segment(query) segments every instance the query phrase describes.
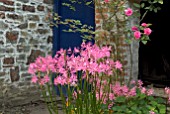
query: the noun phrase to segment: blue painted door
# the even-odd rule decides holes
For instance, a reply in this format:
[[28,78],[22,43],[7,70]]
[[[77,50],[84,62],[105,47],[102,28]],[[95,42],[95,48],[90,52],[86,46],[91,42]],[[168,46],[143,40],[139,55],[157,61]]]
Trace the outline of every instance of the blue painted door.
[[[63,6],[62,3],[70,3],[69,0],[54,0],[54,11],[59,14],[62,18],[62,20],[67,19],[71,19],[80,20],[82,24],[87,24],[89,26],[93,26],[91,27],[95,28],[95,11],[94,4],[91,4],[90,7],[86,5],[84,4],[86,3],[77,4],[73,4],[74,8],[75,6],[76,11],[70,10],[67,6]],[[62,25],[59,25],[59,27],[54,27],[53,32],[54,36],[53,41],[53,51],[55,55],[55,52],[61,48],[66,49],[80,46],[80,45],[82,42],[82,38],[80,33],[75,33],[65,32],[62,30],[67,29],[66,26]],[[87,1],[91,1],[89,0],[84,0]],[[83,0],[79,0],[81,1]]]
[[[59,14],[58,15],[62,17],[63,21],[65,19],[71,19],[80,20],[82,24],[87,24],[88,26],[92,26],[95,30],[95,11],[94,4],[91,4],[90,7],[84,4],[74,4],[76,11],[73,11],[71,10],[67,7],[62,5],[62,3],[65,3],[70,1],[68,0],[54,0],[54,11]],[[82,38],[80,33],[75,33],[65,32],[62,30],[67,29],[64,25],[60,25],[57,27],[54,26],[53,33],[53,55],[55,55],[56,51],[60,50],[60,48],[66,49],[75,47],[79,47],[80,46],[82,42]],[[67,96],[67,92],[63,86],[62,89],[63,93]],[[58,87],[56,87],[56,91],[58,95],[60,95]],[[89,0],[84,0],[87,1],[91,1]]]

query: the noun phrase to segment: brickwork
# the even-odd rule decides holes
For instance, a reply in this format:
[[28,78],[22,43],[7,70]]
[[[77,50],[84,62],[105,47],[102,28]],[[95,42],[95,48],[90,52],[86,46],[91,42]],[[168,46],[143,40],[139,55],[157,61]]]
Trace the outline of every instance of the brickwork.
[[52,29],[48,26],[49,22],[46,17],[49,13],[49,8],[50,10],[54,7],[53,6],[52,0],[0,0],[0,80],[4,81],[10,85],[14,86],[14,85],[19,88],[22,88],[31,86],[30,81],[30,76],[27,72],[28,64],[32,62],[40,55],[44,56],[50,54],[51,54],[52,46],[52,40],[49,38],[52,38]]
[[[114,56],[112,57],[117,59],[121,61],[123,65],[124,71],[121,75],[125,77],[125,81],[128,82],[130,81],[128,80],[137,80],[138,78],[138,51],[139,45],[137,41],[133,41],[131,45],[127,44],[125,41],[124,33],[121,31],[120,30],[118,34],[121,36],[117,37],[116,35],[116,37],[111,33],[113,32],[117,33],[116,30],[119,30],[115,27],[112,27],[111,31],[110,32],[106,29],[104,28],[106,24],[106,23],[103,22],[103,18],[108,19],[110,15],[111,14],[107,13],[108,11],[110,12],[108,8],[104,6],[99,6],[104,8],[102,10],[97,7],[95,7],[95,16],[96,30],[97,30],[99,34],[95,36],[99,43],[97,44],[104,45],[108,45],[108,44],[112,46],[113,53],[115,53],[116,51],[120,54],[117,57],[117,58]],[[129,22],[128,23],[127,21],[128,25],[132,26],[137,23],[138,23],[138,18],[134,19]],[[111,17],[113,18],[112,22],[116,25],[115,23],[119,23],[118,20],[121,20],[121,15],[117,15],[117,17],[120,19],[115,19],[115,17]],[[138,1],[135,0],[129,0],[129,3],[124,5],[127,5],[133,8],[131,5],[135,2],[138,3],[141,1],[136,2]],[[101,11],[103,15],[104,16],[102,18]],[[124,28],[120,29],[123,30],[124,30]],[[108,25],[111,25],[112,23],[111,24]],[[115,55],[117,54],[113,54]],[[115,21],[116,20],[118,21]],[[121,24],[121,21],[120,22]]]

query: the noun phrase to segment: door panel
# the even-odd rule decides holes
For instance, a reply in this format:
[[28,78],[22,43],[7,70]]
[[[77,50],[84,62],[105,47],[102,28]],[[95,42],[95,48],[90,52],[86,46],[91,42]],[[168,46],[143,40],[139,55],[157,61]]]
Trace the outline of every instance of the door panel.
[[[83,3],[81,4],[74,4],[74,6],[76,9],[76,11],[71,10],[67,7],[62,5],[62,3],[65,3],[70,1],[68,0],[55,0],[54,9],[55,12],[59,14],[62,17],[63,21],[65,19],[71,19],[80,20],[82,24],[87,24],[89,26],[95,27],[95,14],[94,5],[88,6]],[[54,35],[53,42],[53,51],[54,53],[61,48],[66,49],[68,49],[70,46],[71,48],[80,46],[81,42],[82,44],[82,39],[80,35],[82,34],[78,33],[75,33],[65,32],[62,30],[67,29],[68,31],[68,28],[67,27],[63,25],[59,25],[59,27],[54,27],[53,31]]]

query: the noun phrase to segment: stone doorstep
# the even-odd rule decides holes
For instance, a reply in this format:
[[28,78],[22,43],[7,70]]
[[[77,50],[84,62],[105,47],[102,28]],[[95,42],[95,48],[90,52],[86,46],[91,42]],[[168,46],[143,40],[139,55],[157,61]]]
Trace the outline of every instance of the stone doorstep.
[[159,96],[163,98],[167,98],[167,96],[164,91],[164,88],[159,88],[153,87],[154,91],[154,95],[157,96]]
[[[5,97],[0,97],[0,110],[1,108],[1,104],[3,104],[5,100],[5,106],[10,108],[11,107],[15,107],[27,105],[34,103],[33,104],[37,102],[42,102],[46,103],[45,102],[41,94],[39,93],[41,92],[34,92],[36,91],[29,93],[27,92],[16,95],[14,95],[9,97],[3,98]],[[56,96],[57,98],[53,101],[61,102],[61,98]]]
[[5,102],[6,107],[14,107],[23,105],[38,101],[38,100],[42,99],[40,97],[40,95],[37,91],[37,93],[35,93],[31,95],[32,94],[29,94],[25,95],[27,94],[21,95],[16,95],[8,97],[4,98],[6,97],[0,98],[0,104],[3,104],[4,100]]
[[[6,98],[0,97],[0,105],[1,105],[2,103],[3,104],[4,99],[5,101],[5,105],[7,108],[14,107],[22,106],[27,105],[38,102],[45,102],[40,93],[37,89],[37,92],[36,90],[32,91],[24,90],[26,91],[23,91],[18,94],[15,93],[14,95],[10,94],[9,98],[8,95]],[[166,95],[164,93],[164,88],[156,88],[154,87],[155,96],[159,96],[165,98],[166,98]],[[61,98],[59,97],[57,97],[56,101],[57,101],[61,102]],[[170,110],[169,106],[168,105],[168,110]],[[0,106],[0,111],[2,107]]]

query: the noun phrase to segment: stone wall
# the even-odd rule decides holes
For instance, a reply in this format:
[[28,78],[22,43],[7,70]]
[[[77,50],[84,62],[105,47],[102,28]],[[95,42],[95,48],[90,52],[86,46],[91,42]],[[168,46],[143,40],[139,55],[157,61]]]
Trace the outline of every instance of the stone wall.
[[10,85],[20,88],[32,85],[31,84],[30,81],[30,76],[27,72],[28,67],[29,63],[33,62],[39,55],[44,56],[48,54],[51,54],[52,46],[52,30],[49,25],[49,20],[48,22],[47,16],[49,15],[49,11],[52,10],[53,6],[52,0],[0,0],[0,80]]

